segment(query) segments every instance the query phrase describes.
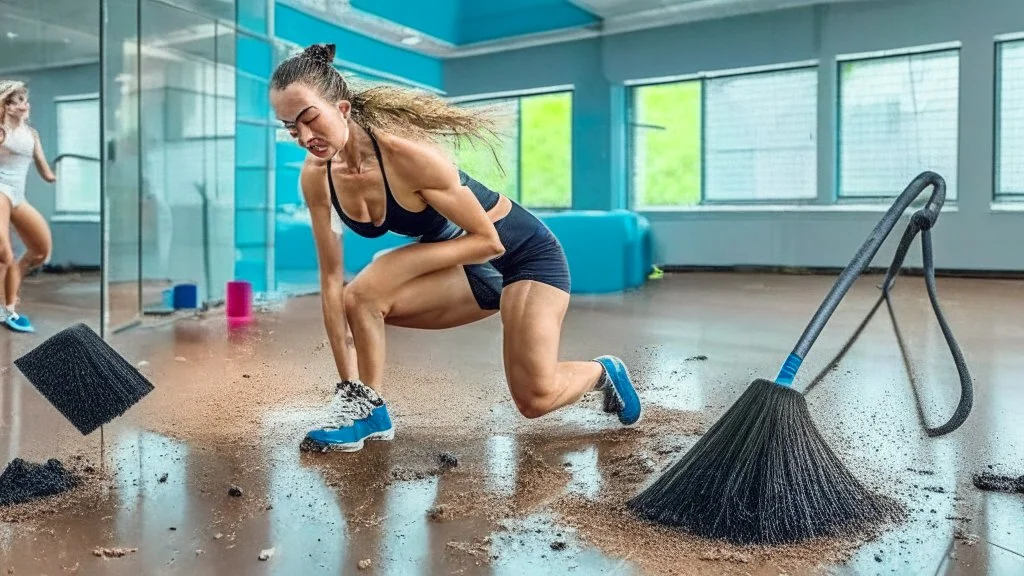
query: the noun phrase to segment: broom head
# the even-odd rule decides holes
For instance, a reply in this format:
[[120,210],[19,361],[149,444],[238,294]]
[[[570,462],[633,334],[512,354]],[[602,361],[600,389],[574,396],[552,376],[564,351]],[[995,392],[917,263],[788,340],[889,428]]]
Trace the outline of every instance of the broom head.
[[786,544],[819,537],[832,537],[860,534],[899,515],[894,502],[869,492],[846,468],[822,438],[811,419],[804,396],[791,388],[761,379],[755,380],[738,400],[682,458],[627,504],[630,510],[642,518],[709,538],[724,539],[737,544]]
[[86,325],[80,323],[60,331],[15,361],[16,366],[42,395],[84,435],[119,416],[153,390],[152,384],[136,369]]

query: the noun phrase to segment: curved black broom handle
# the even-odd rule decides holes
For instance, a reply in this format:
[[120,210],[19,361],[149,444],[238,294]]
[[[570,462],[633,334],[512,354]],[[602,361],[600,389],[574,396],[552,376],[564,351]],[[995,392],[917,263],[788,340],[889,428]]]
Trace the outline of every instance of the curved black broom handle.
[[[973,406],[973,383],[963,354],[942,312],[937,293],[933,252],[929,228],[921,228],[935,222],[918,218],[917,213],[905,231],[883,282],[880,286],[882,293],[861,324],[836,356],[806,387],[803,394],[808,394],[838,363],[845,355],[884,301],[887,307],[913,391],[920,424],[928,436],[933,437],[945,435],[959,428],[967,419]],[[890,297],[892,286],[901,269],[908,250],[918,233],[922,235],[923,274],[930,302],[957,369],[961,389],[959,401],[950,419],[939,426],[929,427],[925,420],[924,411],[904,342]]]
[[842,299],[855,281],[866,269],[904,212],[927,187],[932,187],[932,193],[926,205],[912,216],[913,222],[923,230],[929,229],[935,224],[945,200],[946,187],[944,179],[935,172],[925,171],[917,176],[896,199],[843,271],[804,331],[776,378],[776,383],[790,386],[806,355]]

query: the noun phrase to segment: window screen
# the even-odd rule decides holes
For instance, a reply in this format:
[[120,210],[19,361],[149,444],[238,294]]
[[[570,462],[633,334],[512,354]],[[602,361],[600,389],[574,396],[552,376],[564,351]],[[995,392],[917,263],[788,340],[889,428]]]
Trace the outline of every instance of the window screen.
[[840,111],[839,142],[839,193],[841,197],[863,198],[896,197],[921,171],[930,170],[942,175],[947,184],[947,198],[955,199],[957,192],[959,50],[934,52],[840,62],[839,70]]
[[999,54],[998,125],[996,191],[996,196],[1024,196],[1024,40],[999,44]]
[[813,200],[817,195],[817,68],[806,68],[709,79],[705,81],[704,157],[705,167],[704,199],[708,201]]

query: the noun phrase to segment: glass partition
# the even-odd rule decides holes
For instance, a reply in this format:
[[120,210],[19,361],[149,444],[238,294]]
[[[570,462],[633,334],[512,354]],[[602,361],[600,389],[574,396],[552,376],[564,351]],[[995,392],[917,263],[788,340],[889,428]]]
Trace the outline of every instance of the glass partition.
[[[114,332],[139,324],[147,314],[166,314],[177,308],[203,307],[223,301],[226,282],[235,276],[234,209],[236,109],[236,37],[234,1],[215,0],[106,0],[106,22],[104,42],[104,121],[107,159],[104,163],[108,322]],[[174,301],[175,286],[196,286],[196,301]]]

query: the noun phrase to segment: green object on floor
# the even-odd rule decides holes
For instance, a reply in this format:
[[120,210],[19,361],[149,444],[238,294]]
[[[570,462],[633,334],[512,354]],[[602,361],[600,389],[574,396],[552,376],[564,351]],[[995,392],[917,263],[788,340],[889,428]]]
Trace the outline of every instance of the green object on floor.
[[656,266],[652,265],[652,270],[648,276],[648,280],[658,280],[664,278],[664,271]]

